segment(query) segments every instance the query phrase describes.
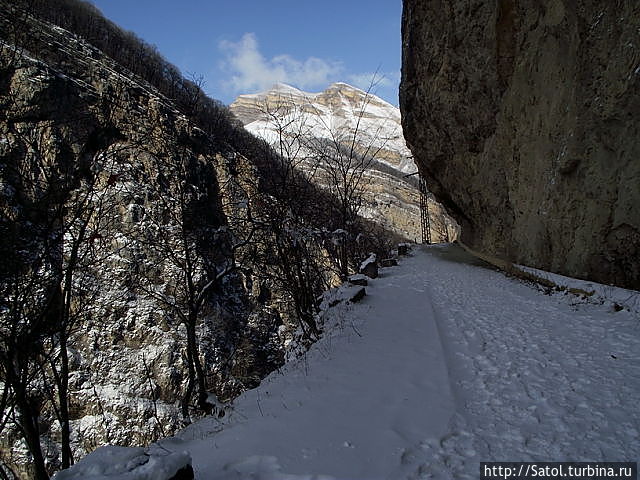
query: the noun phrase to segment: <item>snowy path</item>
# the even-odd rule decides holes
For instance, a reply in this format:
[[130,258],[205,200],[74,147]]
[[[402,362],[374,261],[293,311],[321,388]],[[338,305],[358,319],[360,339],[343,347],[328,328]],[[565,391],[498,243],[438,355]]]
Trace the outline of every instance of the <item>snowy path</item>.
[[611,305],[593,305],[577,302],[574,296],[547,296],[500,273],[451,261],[466,254],[430,249],[430,277],[425,280],[442,334],[451,375],[457,413],[451,425],[451,433],[436,444],[416,470],[417,478],[478,478],[478,462],[492,460],[533,461],[638,461],[640,453],[640,319],[628,312],[614,312]]
[[190,426],[178,438],[164,440],[162,445],[175,451],[188,450],[193,458],[196,478],[217,480],[248,479],[252,480],[477,478],[480,461],[500,460],[575,461],[636,461],[640,454],[640,321],[628,311],[614,313],[609,305],[574,304],[569,296],[546,296],[495,271],[471,264],[466,254],[454,247],[431,247],[403,261],[400,267],[382,270],[384,276],[371,282],[362,304],[342,305],[330,309],[339,326],[331,330],[302,358],[268,377],[260,387],[241,396],[223,423],[209,418]]

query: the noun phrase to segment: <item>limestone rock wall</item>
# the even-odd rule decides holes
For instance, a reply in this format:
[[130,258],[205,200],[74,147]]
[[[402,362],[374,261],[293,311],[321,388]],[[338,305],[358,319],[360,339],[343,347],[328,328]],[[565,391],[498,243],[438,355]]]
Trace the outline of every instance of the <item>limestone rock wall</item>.
[[[77,459],[102,444],[141,445],[173,433],[183,425],[181,401],[188,379],[184,322],[169,304],[182,305],[186,252],[188,247],[195,278],[200,284],[235,261],[229,246],[238,232],[231,231],[229,217],[240,204],[226,198],[218,177],[237,162],[240,155],[216,143],[149,84],[131,74],[84,41],[62,29],[32,19],[23,26],[32,42],[29,49],[3,40],[0,46],[0,183],[1,281],[2,293],[16,291],[11,282],[22,275],[30,289],[21,299],[37,308],[44,291],[60,281],[55,270],[63,257],[68,258],[74,236],[85,226],[88,232],[77,245],[82,259],[74,276],[73,321],[69,330],[69,404],[73,451]],[[279,328],[283,322],[277,309],[256,298],[241,271],[232,271],[205,295],[197,326],[198,349],[206,374],[207,390],[224,402],[254,385],[284,360]],[[60,430],[44,393],[43,383],[35,380],[30,387],[42,400],[40,426],[48,467],[53,471],[58,467]],[[29,458],[19,432],[9,423],[0,433],[0,459],[26,478],[32,478]],[[4,336],[11,324],[4,297],[0,326]],[[30,274],[19,262],[27,266],[43,264],[40,273]],[[11,18],[1,14],[0,25],[8,30]]]
[[405,138],[430,189],[462,226],[461,240],[480,251],[517,262],[564,274],[640,289],[640,94],[640,7],[636,1],[554,0],[545,1],[484,0],[405,0],[403,15],[403,61],[400,100]]

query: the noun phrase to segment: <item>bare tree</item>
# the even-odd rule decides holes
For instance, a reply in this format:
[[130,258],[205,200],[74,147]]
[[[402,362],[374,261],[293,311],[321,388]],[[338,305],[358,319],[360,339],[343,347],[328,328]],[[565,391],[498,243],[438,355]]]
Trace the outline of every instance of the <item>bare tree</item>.
[[[372,131],[366,121],[367,110],[373,99],[373,91],[382,79],[375,73],[366,91],[353,108],[354,125],[327,120],[321,112],[315,112],[314,119],[317,125],[310,125],[294,117],[292,121],[289,114],[285,115],[278,111],[268,112],[272,127],[278,133],[277,137],[276,150],[280,149],[281,156],[292,169],[307,172],[307,178],[327,189],[335,199],[337,204],[336,217],[333,224],[337,227],[333,240],[336,253],[337,270],[344,280],[347,276],[355,260],[354,255],[358,248],[355,241],[358,236],[359,215],[364,201],[365,183],[365,174],[377,160],[389,139],[385,137],[385,124],[378,124]],[[296,145],[296,149],[282,149],[282,145]],[[307,107],[312,104],[309,99]],[[288,143],[283,142],[283,137]]]
[[[0,198],[0,228],[3,237],[2,254],[7,260],[0,271],[0,343],[0,379],[3,389],[1,430],[11,424],[20,432],[33,458],[32,468],[36,478],[49,478],[40,441],[40,417],[51,411],[60,428],[60,467],[65,468],[73,463],[69,417],[69,354],[74,333],[80,324],[90,316],[102,281],[95,276],[112,251],[105,247],[117,221],[118,178],[104,173],[113,170],[115,154],[104,149],[118,134],[106,118],[103,126],[98,126],[92,113],[74,97],[59,95],[63,88],[41,105],[32,101],[20,89],[20,76],[29,73],[30,60],[3,50],[3,75],[19,77],[1,96],[0,135],[3,140],[3,160],[0,176],[1,193]],[[107,103],[116,104],[118,99],[106,98]]]
[[265,140],[261,157],[269,160],[271,167],[262,177],[263,188],[269,195],[259,193],[259,188],[243,187],[243,193],[256,205],[253,223],[259,225],[262,245],[268,247],[258,250],[255,263],[270,266],[262,272],[263,280],[273,284],[275,288],[290,299],[294,315],[306,339],[317,338],[320,333],[314,317],[317,312],[316,297],[330,286],[331,274],[324,244],[326,227],[333,221],[337,210],[335,200],[317,187],[314,183],[319,164],[314,151],[309,146],[313,128],[304,110],[307,105],[299,105],[293,97],[284,92],[261,102],[257,109],[265,130],[262,134]]
[[208,400],[207,370],[202,361],[197,329],[209,305],[213,304],[222,290],[222,282],[240,267],[235,258],[235,251],[251,242],[254,233],[250,230],[244,238],[233,238],[229,233],[218,195],[215,167],[209,159],[184,144],[175,143],[158,130],[153,138],[154,151],[147,153],[158,168],[158,177],[152,186],[154,202],[140,213],[138,240],[150,254],[146,259],[144,255],[137,256],[134,267],[139,276],[139,288],[162,305],[185,328],[187,383],[182,398],[182,413],[185,420],[189,421],[191,403],[195,393],[197,409],[206,413],[211,412],[212,406]]
[[93,160],[85,177],[78,175],[75,187],[65,200],[64,215],[58,222],[61,227],[62,249],[62,264],[60,284],[60,311],[56,329],[50,340],[52,353],[47,360],[55,390],[50,389],[51,404],[61,428],[61,468],[68,468],[73,462],[69,409],[69,349],[75,332],[94,315],[97,305],[97,298],[107,280],[102,278],[103,268],[118,251],[111,246],[110,239],[116,231],[123,233],[118,210],[119,200],[123,187],[116,178],[123,173],[105,173],[119,171],[116,160],[121,153],[118,148],[96,152],[82,152]]

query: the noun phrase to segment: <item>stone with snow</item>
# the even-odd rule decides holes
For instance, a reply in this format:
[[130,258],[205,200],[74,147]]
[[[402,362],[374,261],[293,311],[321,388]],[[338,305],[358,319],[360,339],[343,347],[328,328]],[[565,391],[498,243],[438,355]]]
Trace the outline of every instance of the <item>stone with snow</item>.
[[366,296],[366,289],[363,287],[356,290],[349,300],[353,303],[359,302],[361,300]]
[[382,259],[380,262],[380,266],[383,267],[388,267],[397,266],[398,264],[397,260],[393,258],[385,258],[387,259]]
[[409,244],[405,243],[401,243],[399,244],[398,245],[397,252],[399,256],[404,256],[408,255],[410,247]]
[[367,286],[368,284],[367,276],[366,276],[362,274],[356,274],[349,276],[348,281],[348,282],[353,285],[363,286]]
[[116,446],[104,446],[99,448],[68,469],[61,471],[54,475],[53,480],[190,480],[194,478],[190,455],[185,452],[171,452],[161,453],[157,450],[152,453],[147,449]]
[[372,279],[378,278],[378,265],[377,258],[376,254],[372,253],[366,260],[361,263],[359,270],[360,273]]
[[342,303],[350,302],[354,303],[359,301],[366,296],[366,291],[364,287],[360,286],[356,286],[346,283],[338,287],[325,292],[321,297],[319,307],[320,311],[325,311]]

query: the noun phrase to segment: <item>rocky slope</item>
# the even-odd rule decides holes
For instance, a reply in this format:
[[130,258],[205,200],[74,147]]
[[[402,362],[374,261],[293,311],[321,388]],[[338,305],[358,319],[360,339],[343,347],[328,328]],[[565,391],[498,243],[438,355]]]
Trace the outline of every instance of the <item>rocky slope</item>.
[[[261,191],[260,169],[230,145],[231,138],[221,139],[204,131],[169,98],[77,35],[29,15],[10,2],[0,1],[0,109],[0,254],[5,260],[0,267],[0,408],[0,469],[23,478],[47,478],[48,474],[36,470],[23,427],[29,423],[49,473],[59,469],[61,454],[61,407],[68,402],[72,455],[77,459],[102,444],[141,445],[168,434],[204,413],[224,414],[221,404],[254,385],[283,361],[284,347],[300,324],[286,281],[281,279],[266,212],[280,208],[279,200]],[[309,265],[328,257],[320,243],[298,238],[294,249]],[[332,275],[320,269],[307,286],[313,299]],[[197,357],[208,398],[199,399],[193,379]],[[239,126],[222,125],[226,133],[237,129],[247,151],[256,143]],[[64,403],[56,396],[65,368],[69,370]],[[299,225],[312,228],[303,218],[285,232],[294,235]],[[196,346],[189,345],[192,328]],[[215,119],[224,122],[224,111]]]
[[328,139],[339,130],[341,134],[358,131],[356,136],[361,144],[371,144],[381,149],[376,159],[404,173],[410,173],[416,170],[411,158],[411,153],[406,146],[402,133],[399,109],[376,96],[344,83],[339,82],[331,85],[324,91],[317,93],[308,93],[285,84],[277,84],[267,92],[239,96],[230,106],[233,113],[253,132],[274,131],[274,126],[269,116],[286,110],[291,119],[293,113],[291,109],[296,109],[297,118],[296,126],[304,125],[305,134]]
[[[344,83],[335,83],[320,93],[308,93],[285,84],[278,84],[266,92],[239,96],[230,106],[232,112],[244,123],[247,130],[264,139],[282,153],[296,158],[297,167],[313,174],[313,182],[325,187],[330,182],[318,167],[318,153],[315,147],[323,142],[331,145],[337,141],[347,145],[353,139],[359,152],[375,152],[373,161],[365,169],[362,185],[364,202],[360,210],[360,214],[411,240],[421,239],[421,230],[417,176],[405,177],[415,171],[415,165],[402,135],[399,109],[376,96]],[[430,203],[434,241],[444,241],[447,228],[453,236],[456,230],[455,222],[446,215],[440,205],[431,198]]]
[[[70,343],[69,406],[74,454],[79,457],[104,443],[143,444],[182,425],[181,394],[187,381],[184,335],[180,320],[155,293],[170,295],[178,302],[182,272],[177,263],[164,258],[171,247],[180,256],[181,220],[167,215],[166,209],[180,211],[180,182],[189,182],[200,201],[193,220],[220,231],[217,243],[199,251],[194,261],[218,270],[230,260],[222,253],[230,240],[223,227],[228,223],[221,209],[216,171],[231,157],[211,149],[207,138],[148,85],[123,75],[97,51],[62,31],[48,31],[51,48],[84,73],[76,76],[31,58],[25,51],[2,70],[4,118],[0,127],[3,164],[1,205],[3,214],[3,250],[20,251],[26,264],[36,258],[47,245],[38,242],[36,230],[49,231],[48,217],[40,218],[40,208],[53,217],[57,205],[50,195],[66,180],[92,190],[64,190],[70,201],[61,207],[71,212],[59,220],[58,228],[65,238],[77,233],[75,221],[88,221],[90,234],[78,245],[83,255],[91,256],[75,275],[78,305],[72,309],[73,322]],[[232,354],[252,329],[267,329],[265,339],[274,347],[272,368],[278,364],[277,321],[264,315],[252,328],[249,322],[252,312],[240,275],[232,274],[221,284],[219,294],[208,296],[203,308],[205,313],[197,325],[202,360],[209,376],[209,387],[223,397],[242,390],[242,374],[234,380]],[[3,458],[17,472],[29,472],[19,434],[3,431]],[[60,432],[50,410],[42,412],[41,435],[49,438],[47,455],[50,468],[55,469]],[[12,223],[25,226],[15,238],[6,234]],[[39,176],[28,178],[21,174],[21,169],[40,168]],[[262,374],[245,364],[241,368],[249,377]],[[33,289],[33,297],[16,300],[36,302],[41,288]],[[149,237],[155,231],[162,231],[163,240],[156,242]],[[180,167],[182,160],[190,165],[187,179]],[[3,275],[3,295],[11,288]],[[7,61],[11,52],[5,48],[1,60]],[[87,199],[87,209],[78,206],[79,199]],[[266,374],[270,364],[255,365]],[[2,334],[7,335],[6,320],[2,317]]]
[[565,274],[640,289],[640,95],[640,11],[634,1],[613,2],[552,0],[547,2],[501,0],[494,2],[456,0],[452,2],[405,0],[403,15],[403,63],[400,101],[405,137],[430,188],[462,226],[462,240],[478,250],[513,261]]

